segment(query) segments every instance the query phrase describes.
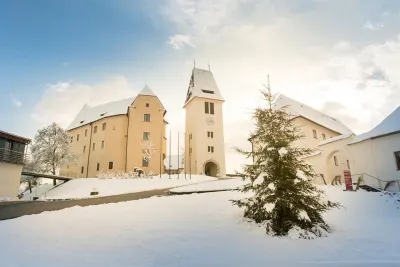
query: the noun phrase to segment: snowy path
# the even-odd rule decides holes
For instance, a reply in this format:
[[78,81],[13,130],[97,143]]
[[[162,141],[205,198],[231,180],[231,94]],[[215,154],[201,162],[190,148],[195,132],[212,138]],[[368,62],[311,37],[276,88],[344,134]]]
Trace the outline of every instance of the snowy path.
[[85,207],[85,206],[105,204],[123,202],[135,200],[157,196],[167,196],[168,189],[156,189],[158,190],[153,190],[131,193],[119,195],[102,197],[71,200],[59,201],[17,201],[6,203],[0,204],[0,220],[7,220],[12,219],[26,215],[32,215],[37,214],[48,211],[57,211],[62,209],[69,208],[76,206]]
[[400,221],[399,201],[381,197],[379,193],[353,192],[343,192],[340,187],[330,188],[327,194],[331,200],[339,200],[346,208],[330,211],[326,216],[327,221],[335,227],[335,232],[328,237],[317,240],[295,240],[265,236],[263,229],[243,221],[240,210],[228,201],[242,196],[239,192],[227,192],[151,198],[128,202],[86,207],[75,207],[56,212],[49,212],[0,222],[1,267],[22,266],[42,267],[53,266],[65,267],[70,266],[125,266],[222,266],[237,267],[250,266],[254,267],[275,266],[281,267],[298,266],[355,266],[400,266],[400,241],[398,229]]

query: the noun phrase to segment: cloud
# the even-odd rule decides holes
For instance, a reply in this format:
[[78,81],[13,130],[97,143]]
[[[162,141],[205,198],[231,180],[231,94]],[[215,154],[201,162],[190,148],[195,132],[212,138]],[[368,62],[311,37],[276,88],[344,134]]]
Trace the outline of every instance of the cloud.
[[192,37],[189,35],[175,34],[177,35],[170,36],[168,41],[166,42],[169,44],[176,50],[178,50],[186,46],[195,47],[193,43],[192,42]]
[[366,29],[373,31],[376,31],[381,29],[385,26],[383,24],[379,23],[374,23],[369,20],[364,24],[363,28]]
[[103,82],[95,85],[91,85],[69,82],[60,82],[53,84],[49,84],[45,89],[40,101],[36,104],[31,113],[31,117],[35,122],[41,126],[56,122],[66,128],[82,107],[85,104],[96,105],[120,99],[134,96],[133,90],[126,77],[122,76],[113,76],[105,78]]
[[16,98],[15,97],[11,97],[12,103],[15,107],[19,107],[18,108],[22,106],[22,102]]
[[69,62],[62,62],[62,66],[66,66],[64,67],[69,66]]

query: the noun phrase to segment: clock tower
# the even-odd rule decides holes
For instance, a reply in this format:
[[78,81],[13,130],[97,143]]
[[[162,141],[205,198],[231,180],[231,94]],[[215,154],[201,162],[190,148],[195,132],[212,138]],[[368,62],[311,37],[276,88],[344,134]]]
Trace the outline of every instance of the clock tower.
[[223,125],[223,104],[224,100],[218,88],[211,71],[194,68],[191,77],[184,106],[186,113],[185,163],[186,173],[207,175],[217,177],[223,177],[226,175],[225,164],[225,151]]

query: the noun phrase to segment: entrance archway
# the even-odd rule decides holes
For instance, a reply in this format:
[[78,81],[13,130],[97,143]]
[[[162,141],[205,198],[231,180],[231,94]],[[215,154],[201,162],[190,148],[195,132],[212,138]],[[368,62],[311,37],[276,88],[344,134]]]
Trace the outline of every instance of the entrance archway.
[[215,177],[217,177],[219,168],[218,169],[218,165],[214,162],[210,161],[208,162],[206,162],[204,166],[204,171],[205,175]]

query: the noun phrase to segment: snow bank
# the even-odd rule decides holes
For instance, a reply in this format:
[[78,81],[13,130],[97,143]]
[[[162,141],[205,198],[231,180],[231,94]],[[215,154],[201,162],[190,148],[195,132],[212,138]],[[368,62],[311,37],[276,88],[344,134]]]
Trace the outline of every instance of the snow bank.
[[177,175],[172,175],[170,180],[167,175],[163,174],[161,180],[158,175],[153,178],[119,179],[84,178],[75,179],[61,185],[46,193],[46,196],[39,197],[42,199],[58,199],[81,198],[85,198],[90,197],[90,192],[95,191],[99,193],[96,197],[122,194],[136,192],[158,189],[168,188],[197,183],[216,180],[216,178],[199,175],[192,175],[190,180],[188,174],[186,180],[182,174],[178,180]]
[[340,201],[346,208],[332,210],[326,214],[325,218],[335,231],[327,237],[313,240],[297,240],[267,236],[263,228],[245,221],[239,208],[231,204],[229,200],[241,198],[241,193],[236,191],[151,198],[134,201],[85,207],[75,207],[59,211],[43,213],[0,222],[0,244],[2,256],[1,266],[56,266],[60,267],[79,266],[94,266],[98,267],[119,266],[161,266],[170,267],[175,266],[196,267],[200,266],[261,267],[267,266],[286,267],[298,267],[321,266],[325,267],[396,266],[400,264],[398,227],[400,223],[400,212],[392,202],[386,202],[387,196],[378,193],[358,192],[343,192],[339,187],[324,187],[330,199]]
[[238,189],[244,185],[248,183],[249,182],[244,181],[240,178],[233,178],[235,179],[230,179],[214,181],[208,182],[192,185],[174,188],[169,190],[169,192],[174,193],[200,192],[218,191],[227,190],[234,190]]

